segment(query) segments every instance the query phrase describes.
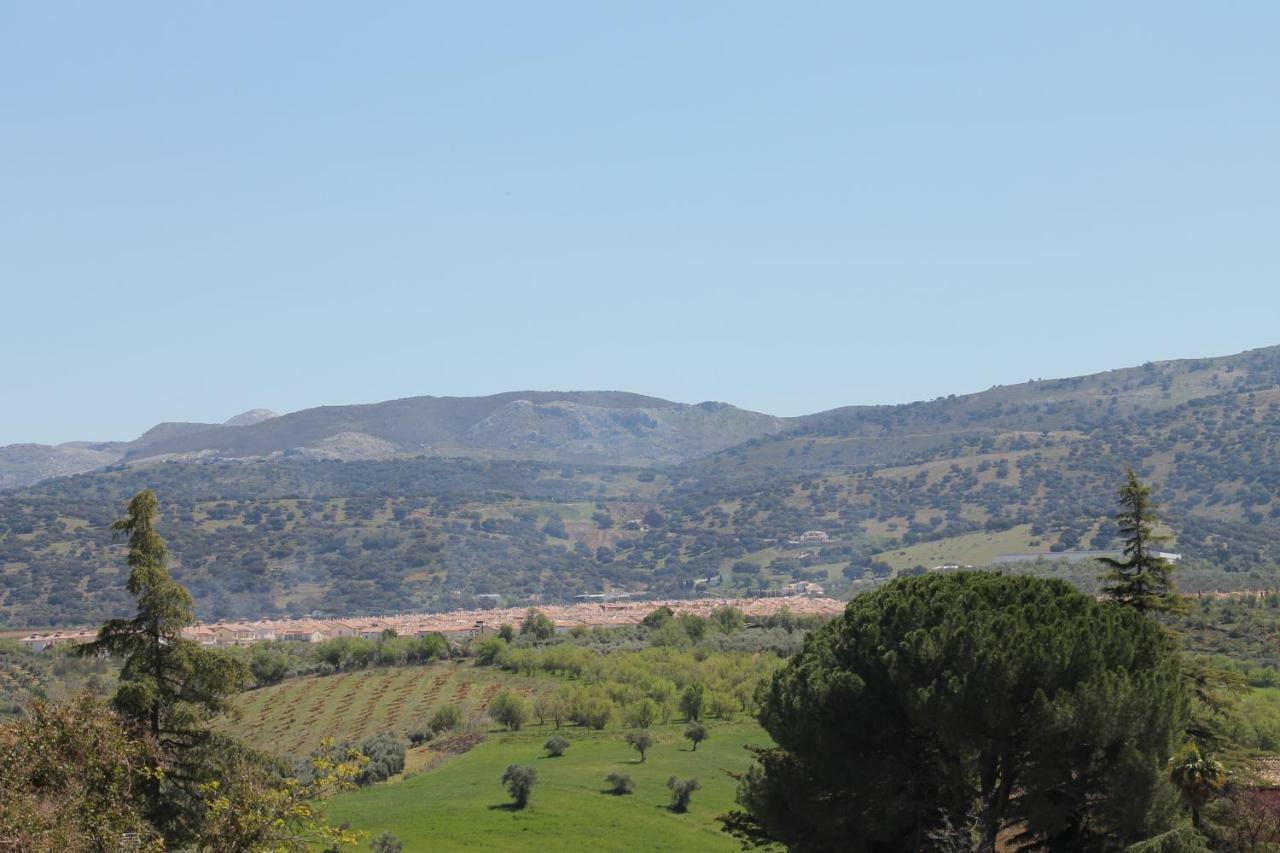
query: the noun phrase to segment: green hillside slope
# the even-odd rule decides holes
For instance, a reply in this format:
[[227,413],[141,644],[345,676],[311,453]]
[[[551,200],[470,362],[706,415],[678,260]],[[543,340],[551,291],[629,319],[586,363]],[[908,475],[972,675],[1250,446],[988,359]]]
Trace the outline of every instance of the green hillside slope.
[[[550,733],[549,726],[516,733],[491,735],[484,744],[429,771],[405,780],[341,795],[330,802],[330,818],[374,835],[390,829],[404,842],[406,850],[506,851],[516,849],[563,849],[567,839],[582,850],[734,851],[741,845],[721,831],[714,818],[733,808],[736,783],[727,773],[746,771],[752,758],[745,745],[767,746],[769,737],[754,723],[710,724],[710,737],[694,753],[681,737],[682,724],[655,727],[656,745],[641,764],[616,732],[582,733],[576,730],[565,732],[573,744],[562,758],[546,758],[540,746]],[[499,780],[510,762],[533,765],[539,775],[529,806],[520,812],[504,809],[507,798]],[[702,787],[694,794],[688,813],[678,815],[666,808],[670,800],[665,781],[672,776],[698,779]],[[604,777],[612,772],[627,773],[635,782],[635,793],[625,796],[606,794]]]
[[[895,572],[948,564],[982,564],[1009,554],[1057,554],[1114,545],[1113,498],[1126,466],[1133,465],[1154,487],[1194,588],[1271,586],[1280,555],[1280,347],[1225,358],[1158,364],[1075,379],[1037,382],[905,406],[839,410],[792,422],[775,435],[756,436],[720,453],[665,467],[412,457],[348,463],[295,457],[199,463],[167,462],[96,472],[0,493],[0,625],[90,623],[126,611],[121,560],[106,528],[132,493],[148,485],[159,491],[176,574],[194,593],[203,618],[384,611],[474,605],[477,595],[497,594],[514,604],[618,588],[648,595],[689,594],[708,577],[739,590],[809,579],[840,595]],[[651,398],[609,398],[616,407],[630,400],[635,413],[650,412]],[[287,421],[287,416],[221,432],[245,434]],[[823,532],[828,541],[789,544],[810,529]]]

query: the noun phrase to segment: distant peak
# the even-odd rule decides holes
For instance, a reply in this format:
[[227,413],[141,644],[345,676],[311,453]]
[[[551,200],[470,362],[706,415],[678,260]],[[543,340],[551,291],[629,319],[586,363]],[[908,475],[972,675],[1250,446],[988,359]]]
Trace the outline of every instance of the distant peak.
[[261,408],[249,410],[228,419],[224,422],[224,426],[236,427],[253,425],[277,417],[277,414],[270,410]]

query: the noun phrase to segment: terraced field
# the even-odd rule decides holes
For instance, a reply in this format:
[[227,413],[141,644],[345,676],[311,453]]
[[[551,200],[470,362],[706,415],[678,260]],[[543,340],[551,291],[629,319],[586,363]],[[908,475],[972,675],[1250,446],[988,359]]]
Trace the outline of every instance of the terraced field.
[[527,696],[556,687],[555,681],[523,677],[505,672],[473,667],[469,663],[443,663],[424,666],[365,670],[328,676],[292,679],[280,684],[244,693],[239,702],[242,717],[226,727],[251,746],[280,755],[304,755],[325,739],[358,741],[381,731],[400,733],[425,723],[438,707],[445,704],[459,704],[465,716],[479,716],[496,693],[506,686]]

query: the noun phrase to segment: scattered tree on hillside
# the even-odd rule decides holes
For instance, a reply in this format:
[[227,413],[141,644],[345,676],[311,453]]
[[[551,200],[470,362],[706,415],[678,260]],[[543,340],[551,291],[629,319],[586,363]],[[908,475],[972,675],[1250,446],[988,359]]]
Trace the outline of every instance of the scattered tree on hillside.
[[488,706],[488,713],[493,720],[513,731],[519,730],[528,719],[528,706],[526,700],[517,693],[508,689],[504,689],[493,697]]
[[648,732],[643,731],[639,732],[633,732],[625,734],[625,742],[639,753],[641,763],[645,763],[647,751],[652,747],[654,742],[652,737]]
[[700,742],[706,739],[709,734],[707,728],[702,724],[696,721],[689,724],[686,729],[683,736],[692,742],[692,751],[696,751]]
[[803,651],[776,674],[762,694],[761,722],[779,746],[756,751],[758,761],[740,780],[738,800],[745,810],[724,817],[725,827],[744,840],[775,841],[804,851],[917,849],[924,835],[942,826],[940,815],[964,815],[976,801],[983,850],[991,850],[1000,831],[1020,825],[1027,839],[1047,849],[1117,849],[1169,828],[1173,793],[1164,767],[1184,726],[1188,699],[1178,657],[1163,628],[1135,611],[1100,603],[1057,580],[965,571],[899,580],[852,600],[841,618],[810,634]]
[[523,809],[528,803],[532,790],[537,778],[536,770],[529,766],[509,764],[503,775],[502,780],[514,802],[514,808]]
[[696,777],[684,780],[679,780],[674,776],[670,776],[666,783],[672,794],[672,798],[670,806],[671,811],[682,813],[687,811],[693,793],[702,787]]
[[556,735],[554,735],[545,741],[544,748],[548,753],[550,757],[562,757],[571,744],[566,738]]
[[1103,575],[1104,591],[1112,601],[1135,609],[1140,612],[1185,610],[1186,602],[1177,594],[1173,576],[1174,566],[1153,549],[1169,537],[1155,535],[1155,527],[1158,523],[1157,506],[1151,499],[1151,488],[1139,482],[1133,469],[1129,468],[1120,495],[1121,510],[1114,518],[1124,539],[1123,560],[1106,557],[1099,560],[1111,570]]

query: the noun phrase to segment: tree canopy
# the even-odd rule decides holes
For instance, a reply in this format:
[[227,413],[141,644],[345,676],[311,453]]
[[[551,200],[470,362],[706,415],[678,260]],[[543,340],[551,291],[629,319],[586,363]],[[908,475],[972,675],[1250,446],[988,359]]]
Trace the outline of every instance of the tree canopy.
[[1181,731],[1188,703],[1177,657],[1162,628],[1132,609],[1096,602],[1060,581],[982,572],[928,575],[899,580],[850,602],[843,617],[810,635],[802,652],[762,688],[760,720],[779,746],[758,752],[758,763],[740,780],[739,801],[745,810],[725,817],[727,829],[750,841],[779,840],[795,850],[919,850],[928,833],[975,810],[983,849],[992,850],[997,833],[1018,826],[1025,841],[1061,850],[1113,850],[1168,828],[1177,802],[1168,782],[1166,762]]

